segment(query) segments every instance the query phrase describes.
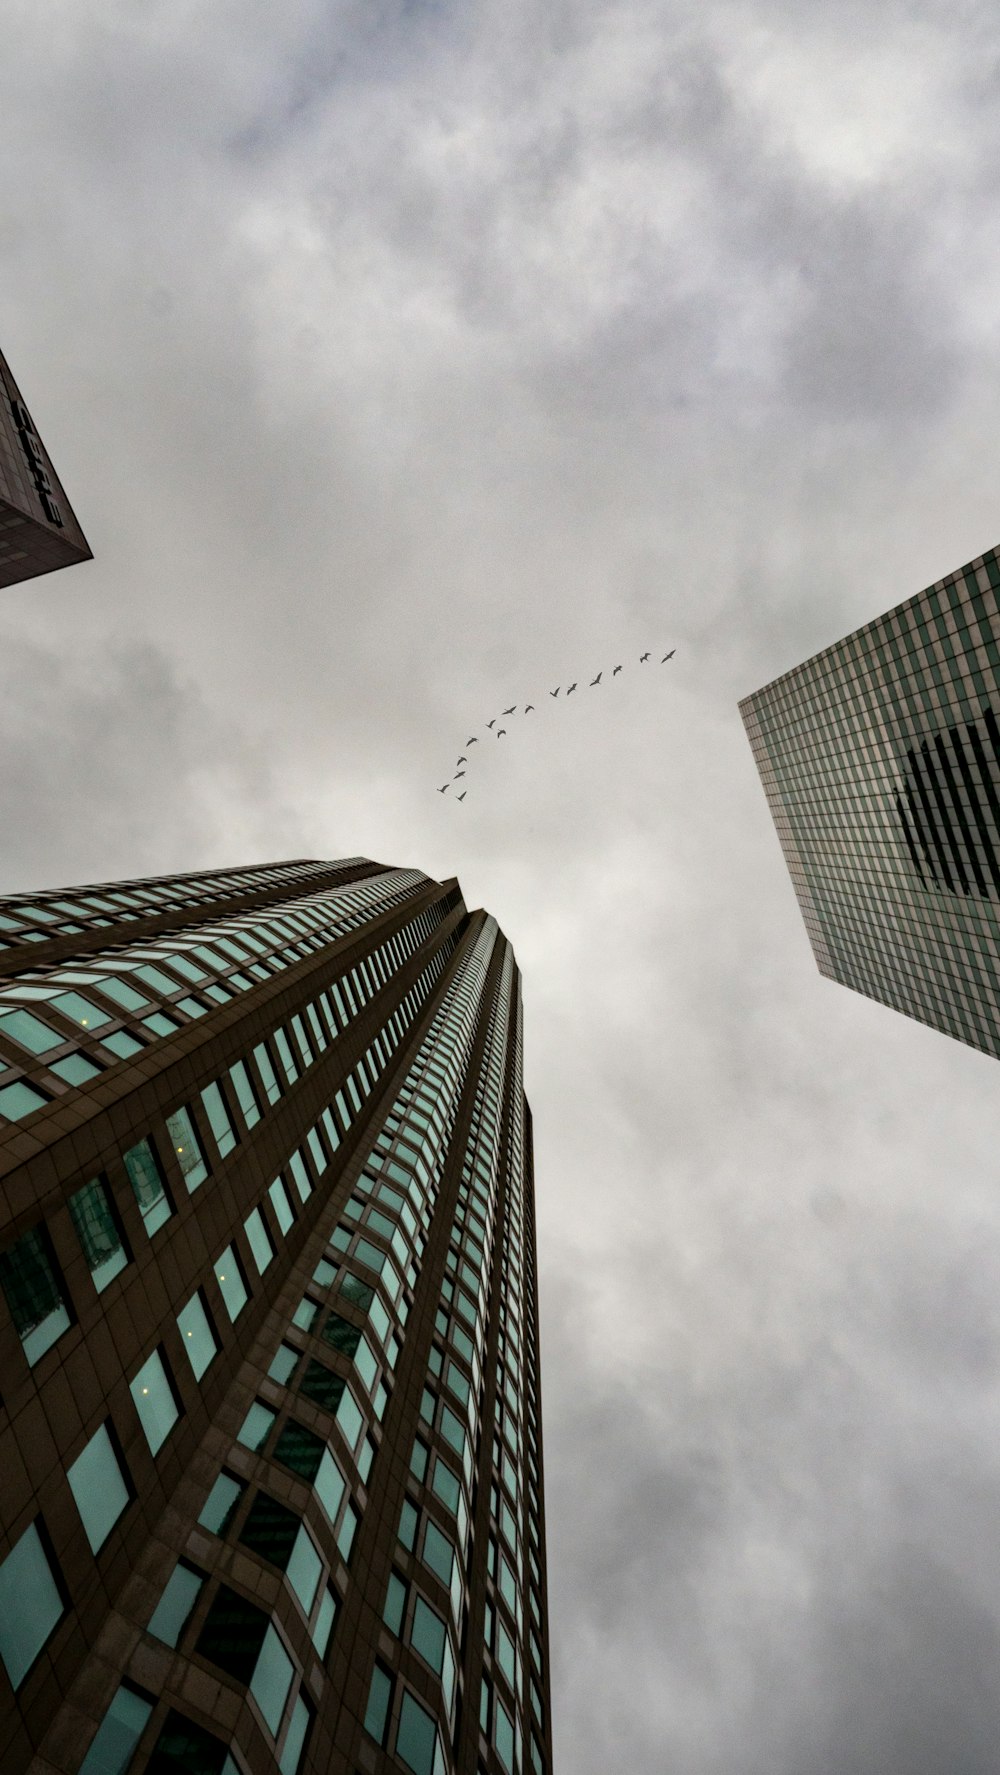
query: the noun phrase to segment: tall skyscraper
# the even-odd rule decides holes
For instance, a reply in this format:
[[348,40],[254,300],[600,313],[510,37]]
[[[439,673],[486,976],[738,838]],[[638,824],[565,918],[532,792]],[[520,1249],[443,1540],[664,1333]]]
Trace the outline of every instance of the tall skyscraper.
[[91,552],[5,359],[0,354],[0,589],[91,557]]
[[991,550],[745,699],[740,708],[820,973],[994,1056],[1000,1056],[1000,631],[998,553]]
[[3,1775],[549,1775],[551,1760],[531,1121],[523,1090],[520,973],[494,918],[465,909],[459,885],[354,857],[55,891],[0,901],[0,1144],[4,1222],[0,1250],[0,1735]]

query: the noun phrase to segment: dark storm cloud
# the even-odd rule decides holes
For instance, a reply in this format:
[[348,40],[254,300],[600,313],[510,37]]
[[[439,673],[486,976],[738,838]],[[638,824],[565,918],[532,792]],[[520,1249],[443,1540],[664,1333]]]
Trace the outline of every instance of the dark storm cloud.
[[[2,872],[9,887],[298,855],[367,854],[449,875],[501,918],[524,969],[526,1078],[535,1116],[558,1774],[981,1775],[999,1766],[1000,1707],[991,1678],[1000,1608],[996,1065],[818,979],[734,702],[996,540],[998,353],[995,319],[996,22],[984,5],[757,0],[754,6],[507,0],[411,6],[217,0],[192,12],[167,1],[70,0],[8,20],[0,69],[1,232],[7,292],[1,339],[96,549],[95,565],[5,599],[0,662]],[[480,758],[462,809],[433,794],[466,738],[501,707],[625,658],[632,674]],[[639,675],[639,652],[678,645],[672,680]]]

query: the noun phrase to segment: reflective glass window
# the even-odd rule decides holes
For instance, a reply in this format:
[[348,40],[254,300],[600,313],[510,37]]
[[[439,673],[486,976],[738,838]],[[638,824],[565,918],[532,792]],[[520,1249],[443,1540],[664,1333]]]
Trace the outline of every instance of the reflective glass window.
[[125,1775],[139,1739],[152,1712],[152,1704],[123,1684],[116,1692],[79,1769],[79,1775]]
[[226,1155],[236,1146],[236,1137],[221,1088],[217,1082],[213,1082],[201,1092],[202,1101],[221,1157]]
[[166,1439],[180,1414],[165,1364],[158,1350],[151,1355],[130,1384],[130,1391],[151,1452],[155,1455]]
[[64,1612],[61,1596],[37,1525],[33,1523],[20,1538],[0,1566],[0,1654],[13,1688],[18,1688]]
[[166,1192],[157,1156],[150,1140],[144,1139],[123,1154],[123,1162],[139,1207],[147,1233],[151,1237],[172,1214],[172,1205]]
[[246,1488],[243,1482],[226,1473],[221,1473],[215,1482],[198,1519],[200,1525],[219,1535],[224,1535]]
[[177,1317],[177,1323],[186,1352],[196,1379],[200,1380],[218,1351],[218,1343],[203,1302],[201,1291],[197,1291]]
[[192,1119],[186,1107],[181,1107],[166,1118],[166,1124],[188,1191],[192,1193],[208,1177],[208,1169]]
[[166,1585],[148,1626],[148,1633],[171,1647],[176,1647],[204,1583],[204,1575],[183,1563],[177,1563]]
[[21,1339],[27,1361],[33,1365],[69,1327],[71,1321],[50,1239],[44,1227],[38,1226],[29,1230],[0,1256],[0,1281],[14,1325]]
[[311,1710],[303,1695],[300,1693],[293,1708],[281,1754],[278,1760],[280,1775],[296,1775],[300,1762],[311,1718]]
[[97,1553],[129,1503],[129,1491],[117,1453],[106,1425],[102,1425],[67,1471],[67,1477],[91,1550]]
[[215,1266],[215,1272],[225,1307],[231,1321],[235,1321],[249,1297],[247,1286],[233,1248],[230,1244],[223,1250]]
[[269,1624],[250,1683],[250,1690],[272,1735],[277,1735],[290,1690],[294,1671],[292,1661],[273,1625]]
[[46,1104],[49,1100],[44,1094],[21,1079],[0,1089],[0,1115],[10,1121],[18,1121],[24,1119]]
[[127,1264],[128,1257],[117,1223],[108,1190],[101,1179],[94,1179],[74,1193],[68,1201],[71,1218],[86,1259],[96,1289],[100,1293]]
[[0,1035],[13,1041],[33,1054],[44,1054],[64,1044],[67,1038],[47,1025],[27,1010],[16,1010],[0,1017]]
[[402,1698],[395,1753],[398,1760],[417,1775],[434,1775],[437,1746],[437,1734],[433,1718],[407,1689]]
[[255,1208],[247,1218],[244,1225],[249,1245],[259,1273],[263,1274],[274,1257],[274,1247],[259,1209]]

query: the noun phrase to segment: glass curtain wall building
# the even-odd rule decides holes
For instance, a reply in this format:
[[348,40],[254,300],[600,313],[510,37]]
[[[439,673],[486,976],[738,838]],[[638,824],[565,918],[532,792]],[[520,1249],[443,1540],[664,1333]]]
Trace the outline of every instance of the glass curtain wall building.
[[820,973],[994,1056],[1000,1055],[1000,556],[991,550],[745,699],[740,708]]
[[0,1710],[6,1775],[549,1775],[551,1752],[531,1120],[522,1085],[521,976],[494,918],[465,909],[459,885],[354,857],[74,889],[0,901],[0,1147],[4,1223],[0,1246]]
[[6,362],[0,354],[0,589],[91,557],[90,549]]

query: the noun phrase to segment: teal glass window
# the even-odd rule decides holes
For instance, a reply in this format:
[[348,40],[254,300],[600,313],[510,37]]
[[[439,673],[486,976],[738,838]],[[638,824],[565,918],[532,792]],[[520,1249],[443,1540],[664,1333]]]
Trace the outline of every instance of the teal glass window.
[[142,1026],[154,1034],[163,1037],[170,1035],[177,1030],[180,1026],[176,1019],[161,1012],[156,1012],[142,1020]]
[[91,1549],[96,1555],[130,1501],[130,1494],[117,1453],[106,1425],[102,1425],[67,1471],[67,1478]]
[[417,1775],[434,1775],[438,1749],[436,1727],[432,1717],[407,1689],[402,1698],[395,1753],[397,1759]]
[[273,1625],[269,1624],[249,1686],[250,1690],[272,1735],[277,1736],[290,1690],[294,1672],[292,1661]]
[[356,1448],[364,1428],[364,1418],[349,1389],[345,1389],[336,1412],[335,1420],[352,1451]]
[[245,1305],[249,1297],[247,1286],[233,1248],[230,1244],[222,1252],[215,1266],[215,1272],[224,1304],[230,1320],[234,1322]]
[[349,1562],[359,1518],[352,1504],[348,1503],[345,1508],[341,1525],[336,1537],[338,1549],[345,1563]]
[[411,1643],[438,1675],[443,1670],[446,1642],[446,1624],[419,1594],[415,1600],[414,1613],[410,1636]]
[[145,1008],[149,1001],[129,984],[115,977],[102,975],[99,985],[102,993],[127,1011],[137,1011]]
[[253,1049],[253,1053],[269,1104],[273,1104],[278,1101],[282,1093],[280,1084],[277,1078],[270,1055],[264,1043],[258,1045]]
[[362,1338],[358,1346],[354,1360],[355,1367],[368,1391],[372,1391],[378,1372],[378,1366],[373,1353],[366,1339]]
[[152,1711],[152,1703],[122,1684],[116,1692],[79,1769],[79,1775],[124,1775]]
[[393,1572],[390,1576],[383,1613],[383,1619],[390,1632],[397,1637],[400,1635],[403,1617],[406,1605],[407,1587],[403,1579]]
[[0,1115],[10,1121],[21,1121],[46,1104],[49,1100],[45,1095],[21,1079],[0,1089]]
[[267,1440],[276,1417],[276,1412],[259,1401],[255,1401],[251,1406],[237,1435],[237,1441],[254,1453],[262,1449]]
[[425,1532],[423,1554],[424,1563],[430,1568],[446,1587],[450,1585],[452,1573],[453,1551],[451,1544],[433,1522],[428,1518]]
[[313,1643],[318,1657],[322,1660],[326,1654],[337,1611],[337,1599],[333,1591],[327,1587],[323,1595],[312,1632]]
[[21,1340],[26,1359],[33,1366],[70,1326],[70,1314],[64,1297],[63,1286],[48,1234],[42,1225],[25,1232],[19,1240],[0,1255],[0,1283],[15,1327]]
[[128,1263],[128,1256],[117,1223],[109,1194],[102,1180],[94,1179],[75,1192],[69,1199],[68,1206],[75,1230],[86,1259],[96,1290],[100,1293]]
[[166,1118],[166,1125],[188,1190],[191,1194],[208,1177],[208,1169],[190,1113],[186,1107],[181,1107]]
[[259,1208],[254,1208],[244,1223],[244,1227],[253,1257],[259,1274],[263,1274],[275,1256],[274,1247]]
[[223,1471],[215,1482],[198,1519],[199,1525],[221,1536],[225,1534],[246,1488],[245,1484]]
[[306,1476],[314,1480],[316,1493],[331,1522],[335,1521],[347,1489],[344,1477],[329,1451],[320,1443],[320,1457],[312,1473]]
[[247,1128],[252,1129],[261,1118],[261,1112],[248,1069],[243,1061],[238,1061],[230,1069],[229,1075]]
[[218,1342],[206,1311],[200,1290],[191,1298],[178,1316],[177,1323],[184,1347],[196,1379],[200,1380],[218,1351]]
[[12,1686],[18,1688],[64,1612],[61,1595],[37,1524],[32,1523],[0,1565],[0,1654]]
[[273,1034],[272,1039],[289,1083],[293,1083],[297,1081],[299,1074],[294,1058],[290,1043],[283,1029],[279,1027]]
[[166,1440],[180,1414],[167,1368],[158,1350],[155,1350],[130,1383],[130,1391],[151,1452],[155,1455]]
[[27,1010],[17,1010],[0,1017],[0,1036],[13,1041],[33,1054],[41,1055],[47,1053],[64,1044],[67,1038],[47,1025]]
[[311,1614],[323,1569],[322,1561],[305,1526],[301,1524],[286,1569],[286,1577],[300,1603],[307,1618]]
[[410,1552],[414,1548],[419,1517],[417,1509],[409,1499],[405,1499],[402,1508],[398,1538],[401,1544]]
[[157,1156],[151,1140],[143,1139],[123,1155],[123,1162],[142,1216],[147,1233],[151,1237],[170,1217],[173,1211],[164,1184]]
[[306,1165],[301,1150],[297,1149],[290,1157],[288,1168],[295,1183],[300,1199],[304,1202],[312,1192],[313,1185]]
[[236,1137],[221,1088],[218,1082],[213,1082],[202,1091],[201,1096],[220,1156],[224,1157],[236,1146]]
[[103,1045],[117,1057],[123,1059],[130,1058],[142,1050],[143,1043],[126,1031],[120,1030],[102,1037]]
[[301,1352],[289,1344],[281,1343],[268,1369],[269,1378],[282,1385],[287,1384],[298,1362]]
[[154,1637],[173,1648],[177,1646],[205,1580],[204,1575],[182,1562],[177,1564],[166,1585],[146,1630]]
[[380,1746],[384,1741],[392,1689],[392,1680],[388,1672],[376,1663],[373,1671],[364,1723],[365,1730]]
[[295,1217],[284,1185],[280,1178],[274,1181],[268,1191],[279,1227],[282,1234],[286,1233],[292,1225]]
[[346,1299],[364,1309],[370,1308],[375,1298],[375,1290],[349,1271],[345,1271],[341,1276],[340,1285],[340,1291]]
[[50,1063],[50,1070],[67,1084],[78,1087],[85,1085],[100,1074],[102,1069],[83,1054],[75,1053]]
[[109,1014],[75,992],[68,992],[57,997],[51,1001],[54,1008],[62,1013],[69,1020],[84,1029],[95,1029],[103,1027],[111,1021]]
[[494,1713],[494,1742],[500,1762],[509,1775],[513,1775],[514,1767],[514,1725],[498,1694],[495,1698]]
[[278,1762],[280,1775],[295,1775],[299,1767],[312,1715],[312,1711],[301,1692],[293,1707],[283,1747]]

